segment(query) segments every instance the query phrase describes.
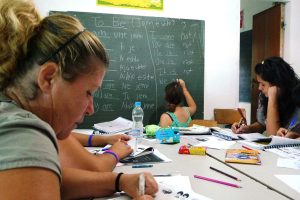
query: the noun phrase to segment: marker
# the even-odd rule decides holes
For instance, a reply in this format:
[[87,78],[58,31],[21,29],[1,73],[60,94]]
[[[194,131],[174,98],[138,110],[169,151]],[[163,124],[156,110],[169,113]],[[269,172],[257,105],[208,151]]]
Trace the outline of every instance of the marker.
[[135,164],[137,165],[132,165],[132,168],[149,168],[154,166],[151,164]]
[[171,174],[155,174],[152,176],[157,177],[168,177],[173,175]]

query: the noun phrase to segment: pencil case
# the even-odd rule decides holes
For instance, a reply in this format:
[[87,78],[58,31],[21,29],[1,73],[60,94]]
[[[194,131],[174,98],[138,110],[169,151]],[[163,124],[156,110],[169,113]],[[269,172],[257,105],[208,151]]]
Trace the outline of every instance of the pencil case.
[[189,147],[185,145],[184,145],[180,147],[178,153],[181,154],[199,155],[203,156],[206,155],[206,148],[202,147],[194,146]]

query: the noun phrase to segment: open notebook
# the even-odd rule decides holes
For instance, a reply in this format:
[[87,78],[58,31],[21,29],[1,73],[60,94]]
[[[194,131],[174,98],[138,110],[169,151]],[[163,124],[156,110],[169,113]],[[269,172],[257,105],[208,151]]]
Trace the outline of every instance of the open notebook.
[[239,141],[239,143],[243,144],[250,147],[257,149],[261,149],[262,150],[276,148],[291,147],[300,146],[300,140],[294,139],[285,138],[283,137],[273,136],[271,137],[263,138],[252,141],[248,141],[244,140]]

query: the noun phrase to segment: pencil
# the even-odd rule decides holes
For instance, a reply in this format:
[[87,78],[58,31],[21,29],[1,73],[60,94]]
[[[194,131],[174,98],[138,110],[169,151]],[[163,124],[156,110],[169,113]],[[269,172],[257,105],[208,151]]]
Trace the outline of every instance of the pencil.
[[201,176],[195,175],[194,174],[194,178],[196,178],[208,181],[217,183],[229,186],[238,188],[242,188],[241,186],[234,184],[218,180],[214,179]]
[[242,181],[236,177],[233,176],[219,170],[215,168],[210,166],[210,170],[211,169],[224,175],[238,181]]
[[242,147],[248,150],[254,150],[250,148],[249,147],[242,145]]

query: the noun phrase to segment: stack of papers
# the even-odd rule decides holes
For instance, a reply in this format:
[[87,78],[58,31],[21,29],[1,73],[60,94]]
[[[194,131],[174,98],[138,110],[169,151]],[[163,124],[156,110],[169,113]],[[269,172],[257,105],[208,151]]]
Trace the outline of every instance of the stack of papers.
[[119,117],[114,120],[111,121],[94,124],[94,127],[95,129],[100,131],[100,133],[109,134],[125,131],[127,131],[131,130],[133,122],[127,119],[120,117]]

